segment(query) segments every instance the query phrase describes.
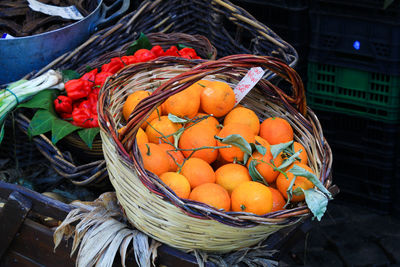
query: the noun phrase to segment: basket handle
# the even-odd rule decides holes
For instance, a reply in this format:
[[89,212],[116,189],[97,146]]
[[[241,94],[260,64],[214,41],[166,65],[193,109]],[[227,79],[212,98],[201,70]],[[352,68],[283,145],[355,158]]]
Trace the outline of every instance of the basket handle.
[[[228,73],[245,75],[249,68],[257,66],[271,71],[292,84],[292,88],[293,94],[290,96],[269,81],[264,79],[259,82],[260,87],[275,98],[279,98],[290,113],[295,114],[301,113],[304,117],[307,111],[304,87],[300,77],[294,69],[290,67],[283,61],[274,57],[245,54],[228,56],[215,61],[206,61],[195,66],[191,69],[172,78],[167,81],[155,90],[151,96],[141,101],[132,113],[125,128],[119,135],[119,139],[124,147],[129,151],[131,150],[134,138],[131,138],[136,132],[138,128],[145,120],[146,115],[151,113],[155,108],[170,96],[183,90],[206,76],[221,73]],[[159,58],[158,65],[164,59]],[[306,119],[301,119],[306,123]],[[186,62],[188,65],[193,64]],[[154,62],[150,64],[158,64]]]

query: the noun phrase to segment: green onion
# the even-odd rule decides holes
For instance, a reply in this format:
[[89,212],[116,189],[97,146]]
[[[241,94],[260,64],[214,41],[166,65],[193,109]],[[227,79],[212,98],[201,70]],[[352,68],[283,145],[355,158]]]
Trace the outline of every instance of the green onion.
[[64,84],[62,81],[62,76],[60,73],[53,70],[49,70],[49,71],[42,75],[34,79],[30,80],[20,80],[13,83],[9,85],[6,89],[0,90],[0,145],[4,135],[4,123],[7,116],[18,104],[24,102],[28,100],[33,96],[43,90],[48,89],[57,89],[61,90],[64,89]]

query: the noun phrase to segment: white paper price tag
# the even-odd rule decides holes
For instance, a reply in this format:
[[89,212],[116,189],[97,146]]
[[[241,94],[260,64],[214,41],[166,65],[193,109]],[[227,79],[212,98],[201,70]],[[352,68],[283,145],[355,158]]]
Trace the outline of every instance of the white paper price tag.
[[33,11],[39,12],[52,16],[59,16],[66,19],[76,20],[80,20],[84,18],[82,15],[75,6],[61,7],[50,5],[44,4],[38,1],[34,0],[28,0],[29,6]]
[[236,86],[234,89],[235,97],[235,105],[237,105],[248,93],[258,82],[263,76],[265,72],[261,67],[254,67],[249,70],[249,71],[243,78]]

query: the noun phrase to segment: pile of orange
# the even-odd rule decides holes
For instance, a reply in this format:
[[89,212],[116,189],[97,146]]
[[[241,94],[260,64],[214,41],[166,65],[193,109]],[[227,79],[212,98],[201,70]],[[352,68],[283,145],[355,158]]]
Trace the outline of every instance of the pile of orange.
[[[299,142],[293,142],[294,135],[292,127],[287,120],[273,116],[262,121],[254,111],[241,105],[235,106],[235,93],[227,83],[220,81],[200,80],[182,91],[170,97],[150,115],[137,134],[137,144],[143,159],[144,168],[156,174],[178,197],[205,203],[223,211],[249,212],[259,215],[284,209],[288,197],[287,190],[295,176],[289,171],[294,164],[312,173],[305,149]],[[270,146],[291,142],[292,153],[302,150],[295,162],[288,167],[281,170],[276,169],[291,156],[285,151],[273,158]],[[134,107],[149,94],[144,91],[137,91],[128,97],[123,107],[123,116],[127,121]],[[243,138],[253,150],[245,153],[237,144],[227,143],[223,138]],[[315,187],[306,177],[297,176],[293,186],[293,190],[299,187],[305,190]],[[304,201],[304,194],[293,194],[291,202]]]

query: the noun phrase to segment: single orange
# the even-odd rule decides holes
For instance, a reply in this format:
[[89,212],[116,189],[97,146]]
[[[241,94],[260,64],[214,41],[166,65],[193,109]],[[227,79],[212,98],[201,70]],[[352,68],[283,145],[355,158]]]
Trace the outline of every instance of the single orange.
[[260,122],[258,117],[255,112],[250,109],[243,107],[237,107],[233,109],[232,109],[226,116],[224,120],[224,125],[226,125],[230,123],[240,123],[248,125],[253,131],[255,135],[258,135],[260,128]]
[[169,165],[168,158],[166,154],[158,145],[151,143],[147,143],[145,144],[139,144],[138,147],[142,157],[143,161],[144,168],[149,171],[150,171],[159,176],[163,173],[168,171],[169,169]]
[[138,145],[140,144],[149,143],[149,142],[148,138],[146,134],[142,128],[139,128],[136,135],[136,140]]
[[191,86],[184,90],[169,97],[164,103],[163,109],[164,107],[166,113],[175,115],[179,117],[184,117],[193,118],[197,113],[199,109],[200,105],[200,95],[198,90]]
[[160,177],[160,178],[167,186],[173,190],[178,197],[183,198],[188,198],[190,194],[190,185],[187,179],[182,175],[175,172],[164,172]]
[[[272,154],[268,150],[264,156],[260,153],[257,151],[252,154],[252,158],[250,158],[247,164],[247,167],[249,167],[251,161],[255,161],[255,163],[258,163],[255,168],[265,180],[268,184],[275,182],[276,179],[280,172],[274,170],[273,165],[271,162],[272,158]],[[274,166],[278,167],[281,165],[283,161],[282,154],[280,154],[273,160]]]
[[249,173],[248,169],[242,165],[238,164],[229,163],[229,164],[224,165],[219,168],[215,171],[216,181],[216,183],[220,185],[225,188],[228,192],[230,195],[234,189],[240,184],[243,182],[250,181],[252,180]]
[[272,194],[273,202],[273,206],[271,212],[282,210],[283,210],[286,203],[285,199],[284,198],[280,192],[280,191],[271,187],[269,187],[270,190]]
[[[200,158],[204,160],[210,164],[215,161],[218,155],[218,149],[212,148],[201,149],[203,147],[217,147],[217,142],[214,136],[214,131],[210,126],[206,125],[197,125],[197,124],[184,130],[179,140],[179,147],[182,151],[185,157],[189,157],[192,153],[192,157],[196,158]],[[194,149],[199,149],[199,150],[193,153]]]
[[201,94],[205,88],[213,83],[213,81],[209,80],[205,80],[204,79],[197,81],[197,82],[190,86],[191,87],[197,90],[199,94],[200,97],[201,95]]
[[293,130],[291,126],[285,119],[277,117],[270,117],[262,122],[260,126],[260,136],[269,142],[270,145],[274,145],[282,143],[286,143],[292,141],[294,135]]
[[[193,118],[195,121],[196,122],[191,122],[187,124],[187,128],[188,127],[194,124],[196,126],[207,126],[211,128],[213,132],[214,135],[217,135],[220,131],[221,130],[220,125],[218,121],[214,116],[210,116],[208,114],[202,113],[197,113],[195,117]],[[209,116],[205,119],[200,119],[205,116]]]
[[[219,137],[224,138],[230,135],[237,134],[244,138],[248,143],[255,143],[255,134],[249,126],[245,124],[231,123],[223,127],[223,128],[218,135]],[[234,160],[239,161],[243,161],[244,157],[244,152],[238,147],[233,145],[229,148],[220,148],[219,151],[221,155],[226,161],[230,162],[234,162]],[[217,145],[220,146],[227,146],[219,141],[218,140]]]
[[[124,104],[122,110],[123,116],[127,122],[128,120],[130,115],[134,109],[138,104],[141,101],[145,98],[151,95],[151,93],[147,91],[142,90],[138,90],[129,95],[126,100]],[[150,115],[147,120],[149,122],[158,117],[158,115],[161,115],[161,111],[159,109],[155,109]],[[147,124],[145,123],[144,128]]]
[[252,181],[247,181],[249,182],[244,182],[237,186],[233,191],[231,195],[232,210],[238,212],[246,212],[253,213],[259,215],[263,215],[270,212],[272,210],[273,202],[272,194],[270,189],[266,186],[258,182]]
[[[291,167],[290,165],[287,169],[286,174],[288,178],[288,180],[283,173],[279,174],[277,178],[276,183],[278,189],[287,200],[288,198],[287,189],[288,189],[291,182],[294,178],[294,174],[290,172]],[[299,176],[297,176],[293,186],[292,189],[293,191],[297,188],[299,187],[305,190],[306,190],[310,189],[314,187],[314,184],[305,177]],[[305,198],[304,194],[297,196],[293,194],[292,197],[291,201],[294,202],[299,202],[304,200]],[[311,169],[311,168],[304,164],[298,163],[294,163],[294,165],[296,165],[312,173],[314,173]]]
[[227,114],[234,107],[235,103],[235,95],[233,90],[227,83],[220,81],[213,81],[207,85],[203,90],[201,94],[201,109],[208,114],[212,114],[216,117],[221,117]]
[[177,123],[173,123],[167,116],[162,116],[160,117],[155,119],[151,121],[149,125],[146,128],[146,133],[150,142],[158,144],[166,141],[165,137],[168,136],[167,139],[172,143],[174,142],[174,138],[173,138],[172,134],[176,133],[182,126],[182,125]]
[[206,183],[201,185],[200,185],[192,190],[190,194],[189,199],[207,204],[218,209],[222,209],[229,212],[231,203],[229,195],[227,191],[221,186],[217,184],[213,183]]
[[166,143],[162,143],[158,146],[164,150],[168,157],[169,163],[169,171],[177,171],[178,169],[178,165],[175,163],[177,163],[181,165],[185,159],[181,151],[175,149],[172,145]]
[[190,158],[184,162],[184,164],[181,170],[181,174],[185,176],[188,180],[190,184],[192,189],[202,184],[207,183],[215,183],[215,173],[211,166],[205,161],[201,159],[197,158]]
[[309,163],[308,162],[308,158],[307,153],[303,145],[295,141],[293,144],[295,153],[299,151],[301,149],[302,151],[298,157],[300,158],[300,163],[305,164]]

